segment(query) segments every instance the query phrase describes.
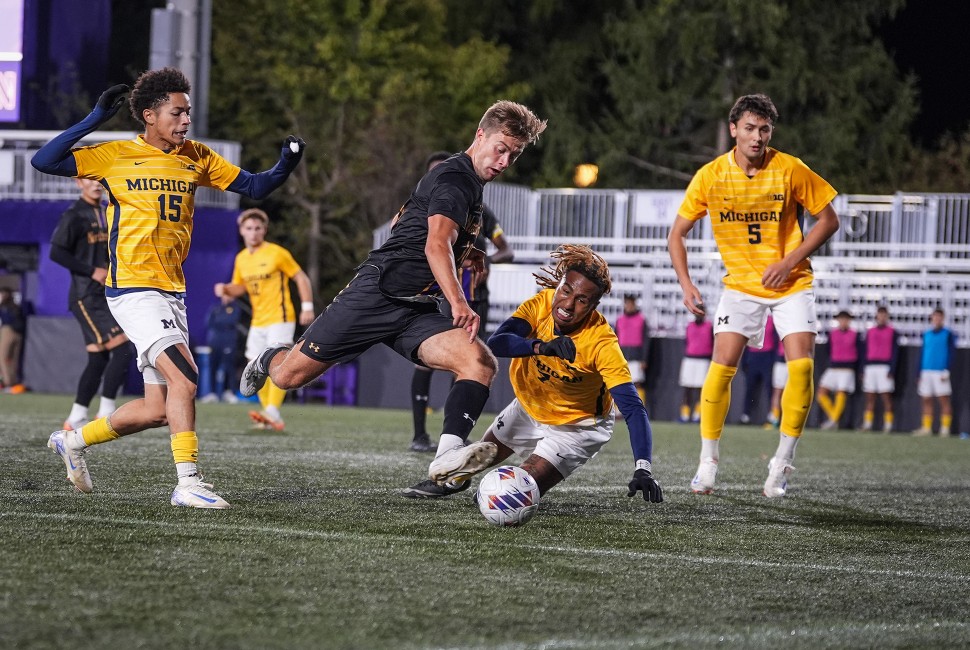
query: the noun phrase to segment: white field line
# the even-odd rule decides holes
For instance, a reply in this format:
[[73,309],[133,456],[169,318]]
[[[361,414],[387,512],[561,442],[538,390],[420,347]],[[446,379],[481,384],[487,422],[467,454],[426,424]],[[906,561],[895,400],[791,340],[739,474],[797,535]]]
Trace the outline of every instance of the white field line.
[[[675,553],[536,544],[504,541],[505,548],[583,556],[613,557],[641,561],[645,560],[654,561],[679,562],[687,564],[737,566],[773,569],[799,570],[808,572],[857,574],[936,581],[942,580],[964,582],[970,580],[970,575],[959,573],[885,569],[808,563],[787,563],[737,558],[707,557]],[[454,545],[455,540],[440,539],[436,540],[417,535],[389,535],[308,530],[267,526],[197,521],[191,524],[193,530],[233,533],[257,533],[306,539],[342,540],[351,542],[387,540],[418,544],[424,547],[429,544]],[[177,522],[117,517],[93,516],[82,516],[81,520],[86,523],[98,523],[114,525],[170,528]],[[0,512],[0,521],[17,518],[24,519],[66,521],[78,521],[79,517],[75,515],[52,513]]]

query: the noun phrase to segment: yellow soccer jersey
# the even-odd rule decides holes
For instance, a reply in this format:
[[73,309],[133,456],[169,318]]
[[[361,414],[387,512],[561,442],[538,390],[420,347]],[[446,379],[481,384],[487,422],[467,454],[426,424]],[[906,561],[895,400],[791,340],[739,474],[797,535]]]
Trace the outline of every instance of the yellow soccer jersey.
[[232,283],[244,285],[249,295],[252,307],[252,326],[261,327],[283,322],[295,322],[295,313],[289,287],[289,280],[302,270],[288,250],[276,244],[264,242],[252,253],[247,249],[242,250],[236,257],[232,279]]
[[225,190],[239,174],[240,168],[230,163],[203,144],[189,140],[172,152],[166,153],[150,145],[139,135],[135,140],[110,142],[73,149],[79,178],[99,180],[108,192],[109,206],[107,210],[109,258],[106,286],[114,289],[151,288],[175,292],[186,291],[182,265],[189,251],[193,225],[194,199],[197,187],[204,186]]
[[781,259],[803,242],[803,235],[798,223],[798,205],[802,206],[812,215],[817,214],[833,200],[838,192],[797,158],[768,147],[766,165],[750,179],[737,164],[733,150],[717,158],[700,169],[690,183],[678,215],[694,222],[709,213],[716,243],[727,271],[724,287],[758,297],[777,298],[810,288],[812,284],[811,263],[806,259],[793,269],[786,284],[775,290],[762,286],[762,277],[767,266]]
[[[613,401],[608,389],[633,381],[613,329],[599,312],[593,312],[580,330],[570,335],[577,349],[576,361],[572,363],[556,357],[544,356],[522,357],[511,359],[510,378],[515,394],[520,404],[534,419],[545,424],[586,424],[594,418],[606,415],[613,408]],[[548,341],[557,337],[552,313],[552,299],[555,291],[547,288],[521,304],[512,316],[526,321],[533,327],[529,337]]]

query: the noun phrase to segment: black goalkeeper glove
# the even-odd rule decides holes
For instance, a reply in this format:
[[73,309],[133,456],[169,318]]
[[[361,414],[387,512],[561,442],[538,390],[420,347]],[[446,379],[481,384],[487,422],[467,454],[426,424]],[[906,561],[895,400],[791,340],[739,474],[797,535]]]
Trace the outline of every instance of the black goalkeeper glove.
[[538,346],[538,355],[545,356],[555,356],[566,360],[570,362],[574,362],[576,358],[576,349],[575,344],[569,336],[559,336],[558,338],[545,342],[540,342]]
[[637,469],[634,473],[633,477],[628,486],[628,497],[633,497],[638,491],[642,491],[644,500],[654,503],[659,503],[663,501],[663,492],[661,486],[652,476],[651,472],[645,469]]
[[104,111],[106,115],[104,119],[105,121],[115,115],[125,101],[125,96],[129,91],[129,87],[124,84],[118,84],[104,91],[97,101],[96,107]]
[[306,147],[306,143],[303,139],[293,135],[289,135],[284,141],[282,150],[281,157],[290,167],[294,167],[300,160]]

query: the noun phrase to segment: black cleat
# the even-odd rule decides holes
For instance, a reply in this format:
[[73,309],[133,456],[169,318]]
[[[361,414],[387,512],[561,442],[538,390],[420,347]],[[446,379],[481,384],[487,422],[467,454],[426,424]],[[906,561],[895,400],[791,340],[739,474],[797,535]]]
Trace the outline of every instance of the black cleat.
[[418,452],[437,452],[437,443],[431,440],[429,436],[426,433],[425,435],[416,437],[412,441],[408,447],[409,451]]
[[429,499],[445,497],[464,491],[470,487],[470,481],[466,480],[458,483],[448,483],[440,485],[430,480],[425,480],[401,491],[401,495],[407,498],[422,498]]

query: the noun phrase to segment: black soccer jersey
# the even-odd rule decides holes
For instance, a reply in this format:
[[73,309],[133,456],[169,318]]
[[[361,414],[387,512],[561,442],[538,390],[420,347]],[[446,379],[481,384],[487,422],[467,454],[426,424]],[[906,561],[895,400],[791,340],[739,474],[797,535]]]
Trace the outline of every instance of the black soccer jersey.
[[435,280],[425,253],[429,216],[439,214],[451,219],[458,225],[459,233],[453,248],[454,257],[459,268],[482,228],[482,200],[484,184],[476,174],[470,157],[463,152],[454,155],[435,167],[422,178],[403,207],[389,238],[381,247],[371,252],[365,262],[381,269],[381,292],[392,297],[409,297],[436,291]]
[[104,287],[90,277],[96,267],[107,268],[107,250],[108,232],[106,218],[100,205],[91,205],[80,198],[63,214],[51,240],[52,247],[51,258],[71,271],[71,283],[68,300],[73,303],[91,295],[104,295]]

